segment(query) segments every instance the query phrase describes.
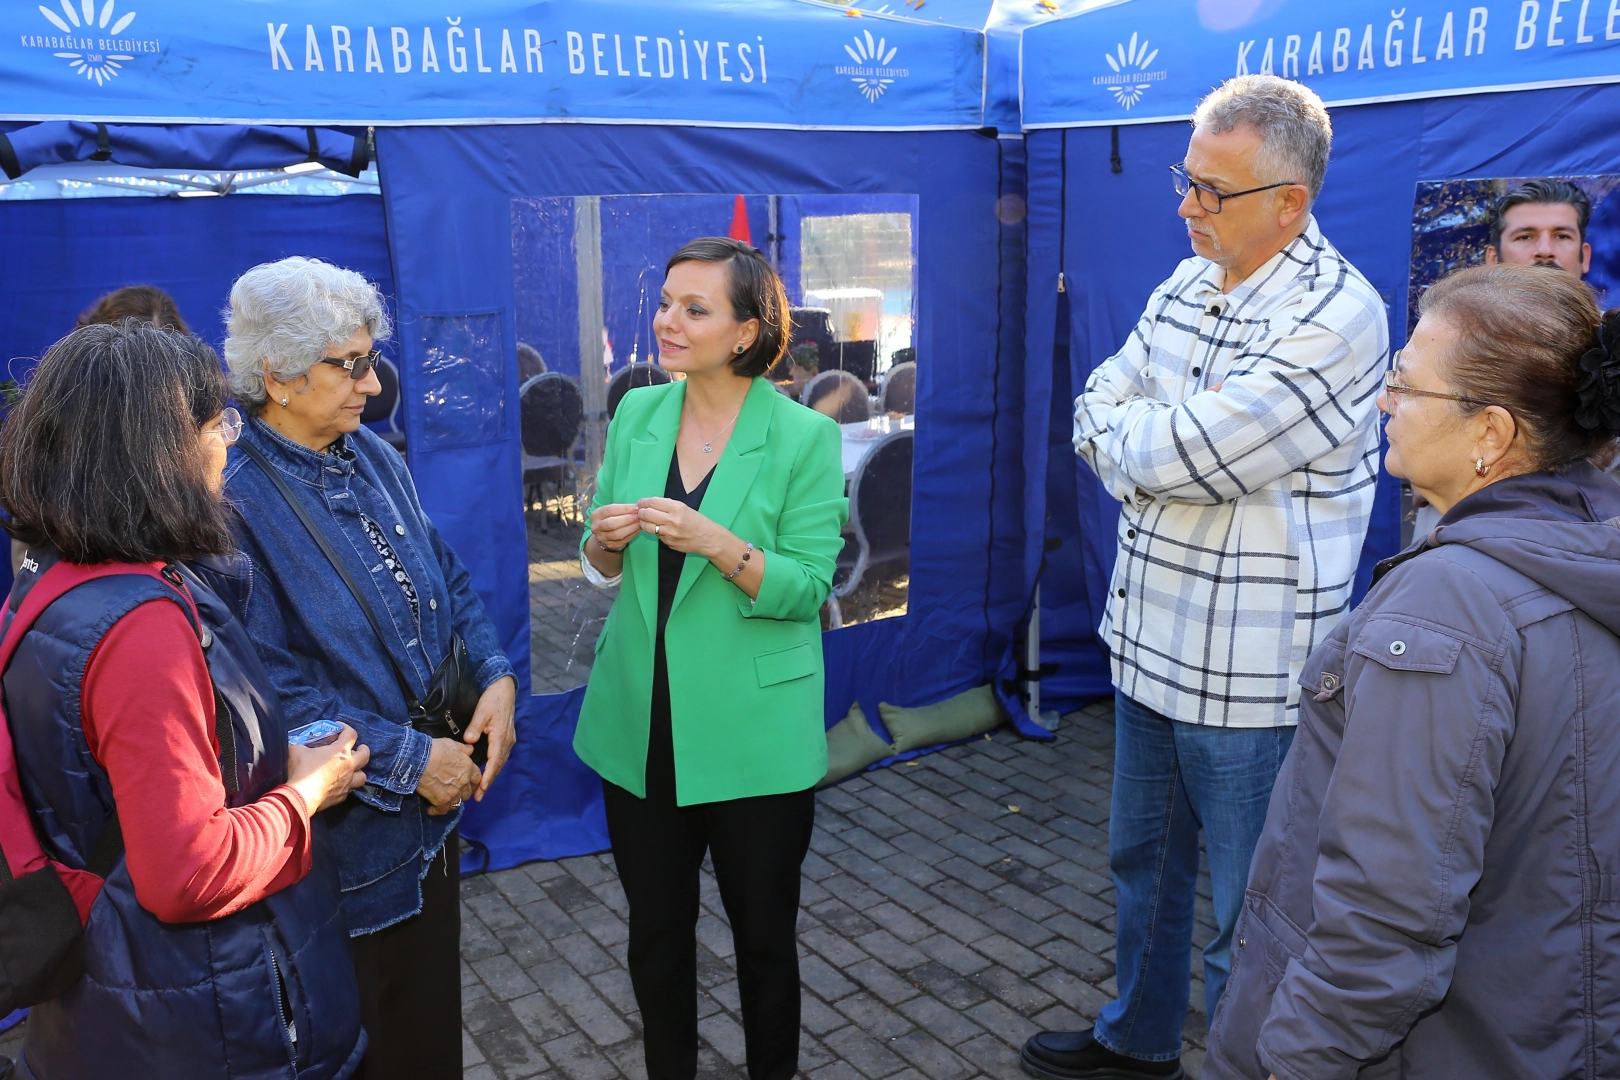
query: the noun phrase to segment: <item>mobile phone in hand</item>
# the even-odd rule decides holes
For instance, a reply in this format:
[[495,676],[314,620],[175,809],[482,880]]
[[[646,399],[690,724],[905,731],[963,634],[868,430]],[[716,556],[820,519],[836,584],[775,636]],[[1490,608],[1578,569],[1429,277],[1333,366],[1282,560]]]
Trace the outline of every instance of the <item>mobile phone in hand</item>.
[[287,739],[289,743],[313,748],[327,745],[335,741],[342,733],[343,728],[341,724],[332,720],[323,719],[305,725],[288,732]]

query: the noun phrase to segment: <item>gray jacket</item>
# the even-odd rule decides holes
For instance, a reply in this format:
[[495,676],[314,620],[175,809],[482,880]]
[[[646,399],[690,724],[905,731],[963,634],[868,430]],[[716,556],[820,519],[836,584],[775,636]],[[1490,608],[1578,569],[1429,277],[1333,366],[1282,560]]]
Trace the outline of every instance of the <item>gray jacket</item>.
[[1458,503],[1432,535],[1380,566],[1369,596],[1305,663],[1299,731],[1274,790],[1236,932],[1231,977],[1212,1024],[1205,1078],[1562,1078],[1620,1077],[1620,547],[1620,484],[1585,465],[1557,474],[1541,473],[1500,481]]

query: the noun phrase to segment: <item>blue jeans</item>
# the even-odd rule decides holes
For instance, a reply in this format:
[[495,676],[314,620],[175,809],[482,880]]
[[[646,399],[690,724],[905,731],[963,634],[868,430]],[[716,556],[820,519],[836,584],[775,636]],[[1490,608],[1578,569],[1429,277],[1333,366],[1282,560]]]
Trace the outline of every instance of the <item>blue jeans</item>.
[[1218,934],[1204,949],[1206,1015],[1212,1017],[1230,972],[1230,941],[1242,904],[1252,856],[1263,826],[1274,782],[1293,739],[1293,727],[1250,729],[1210,727],[1171,720],[1116,692],[1116,759],[1110,823],[1110,861],[1116,887],[1116,976],[1118,999],[1103,1007],[1094,1029],[1095,1040],[1115,1052],[1143,1060],[1168,1061],[1180,1056],[1183,1024],[1190,997],[1190,964],[1200,828],[1204,830]]

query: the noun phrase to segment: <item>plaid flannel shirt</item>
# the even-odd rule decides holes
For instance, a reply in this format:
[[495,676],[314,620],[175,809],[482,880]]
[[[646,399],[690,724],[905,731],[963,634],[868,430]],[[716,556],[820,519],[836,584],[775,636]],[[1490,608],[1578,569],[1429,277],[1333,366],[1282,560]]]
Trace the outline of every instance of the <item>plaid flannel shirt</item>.
[[1378,292],[1325,238],[1312,218],[1304,233],[1227,295],[1220,293],[1225,271],[1203,258],[1189,258],[1156,290],[1125,346],[1093,372],[1075,406],[1075,448],[1124,507],[1118,530],[1119,551],[1100,634],[1110,649],[1114,683],[1126,695],[1168,717],[1191,723],[1254,728],[1297,723],[1297,678],[1307,656],[1345,614],[1374,498],[1380,431],[1375,400],[1388,359],[1388,316]]

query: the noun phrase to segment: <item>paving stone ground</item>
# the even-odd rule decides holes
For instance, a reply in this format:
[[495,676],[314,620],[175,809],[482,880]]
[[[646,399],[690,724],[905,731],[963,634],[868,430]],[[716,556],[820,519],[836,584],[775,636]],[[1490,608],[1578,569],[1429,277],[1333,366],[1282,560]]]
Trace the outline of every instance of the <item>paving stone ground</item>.
[[[962,1080],[1018,1077],[1018,1046],[1037,1029],[1087,1026],[1114,991],[1114,891],[1107,869],[1107,823],[1113,751],[1111,706],[1104,704],[1067,717],[1051,745],[1022,740],[1009,731],[863,776],[819,794],[815,835],[805,864],[799,934],[803,985],[802,1073],[814,1080]],[[625,963],[627,907],[609,853],[523,866],[463,881],[463,963],[466,1080],[542,1077],[575,1080],[644,1080],[637,1012]],[[700,1076],[721,1080],[744,1077],[743,1037],[730,933],[712,876],[705,872],[699,928]],[[1201,963],[1195,948],[1184,1063],[1196,1079],[1203,1051]],[[1200,948],[1214,933],[1206,876],[1200,880],[1195,943]]]

